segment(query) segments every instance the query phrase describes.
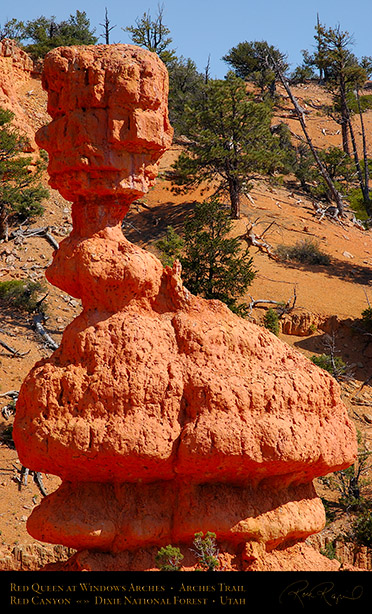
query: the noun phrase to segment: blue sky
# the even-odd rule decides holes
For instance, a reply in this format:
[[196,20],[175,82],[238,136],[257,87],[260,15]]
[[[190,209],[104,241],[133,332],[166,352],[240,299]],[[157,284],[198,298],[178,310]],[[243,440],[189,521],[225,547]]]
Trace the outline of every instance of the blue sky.
[[[287,54],[292,69],[302,61],[301,49],[312,50],[314,43],[314,28],[318,11],[322,23],[333,28],[337,24],[354,36],[355,44],[353,50],[357,57],[372,55],[372,0],[320,0],[316,2],[296,0],[164,0],[164,23],[170,28],[176,55],[193,58],[199,70],[204,70],[210,53],[211,78],[223,78],[229,68],[220,58],[241,41],[265,40]],[[66,19],[78,9],[86,12],[92,26],[96,28],[96,35],[102,34],[103,28],[99,24],[104,22],[105,7],[107,7],[111,25],[117,25],[111,33],[111,42],[131,43],[129,35],[120,28],[135,24],[135,19],[148,10],[155,16],[159,0],[66,0],[59,2],[52,0],[16,0],[13,6],[5,0],[0,0],[0,24],[13,17],[27,21],[42,15],[49,17],[53,14],[58,21]]]

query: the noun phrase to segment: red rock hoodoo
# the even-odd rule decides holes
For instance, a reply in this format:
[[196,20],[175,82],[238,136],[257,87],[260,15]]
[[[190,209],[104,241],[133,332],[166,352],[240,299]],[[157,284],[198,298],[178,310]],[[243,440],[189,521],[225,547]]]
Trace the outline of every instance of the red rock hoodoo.
[[66,545],[79,550],[67,569],[113,569],[142,570],[154,568],[154,556],[160,546],[171,543],[187,550],[196,531],[214,531],[233,569],[334,569],[338,566],[304,544],[306,537],[324,528],[325,512],[311,481],[316,477],[351,465],[356,451],[355,434],[335,380],[267,331],[238,317],[219,301],[209,301],[193,296],[183,287],[179,263],[165,269],[155,256],[129,243],[122,234],[121,222],[131,202],[145,192],[155,179],[158,159],[171,143],[172,133],[167,117],[167,72],[156,55],[131,45],[58,48],[46,56],[43,80],[49,95],[49,112],[54,120],[37,133],[37,142],[49,152],[51,185],[72,201],[73,232],[62,242],[46,275],[53,284],[82,300],[83,312],[66,328],[60,348],[48,359],[38,362],[24,381],[17,405],[14,437],[21,462],[28,467],[60,476],[63,484],[34,510],[28,521],[28,531],[39,540]]

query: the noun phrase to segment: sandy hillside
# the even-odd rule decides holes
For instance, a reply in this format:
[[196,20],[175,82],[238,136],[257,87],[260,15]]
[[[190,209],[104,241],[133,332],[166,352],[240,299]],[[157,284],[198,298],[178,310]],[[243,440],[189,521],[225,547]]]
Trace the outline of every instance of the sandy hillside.
[[[372,441],[372,389],[368,383],[372,370],[372,346],[368,337],[357,331],[358,319],[372,297],[372,231],[365,231],[350,222],[340,224],[327,219],[317,220],[313,204],[298,188],[284,184],[280,185],[257,178],[249,198],[243,202],[241,219],[235,223],[234,234],[243,235],[250,223],[255,222],[257,235],[272,224],[264,239],[274,247],[280,244],[291,245],[302,239],[315,239],[332,258],[330,267],[280,263],[255,248],[250,249],[257,274],[246,298],[291,302],[296,297],[295,308],[285,318],[281,338],[308,356],[323,353],[328,334],[334,332],[337,354],[352,367],[353,378],[343,385],[344,396],[357,427]],[[167,226],[172,225],[181,233],[185,217],[192,209],[192,203],[203,197],[200,190],[182,196],[171,193],[171,184],[162,176],[179,152],[181,146],[175,143],[161,161],[161,176],[157,184],[141,202],[133,206],[126,219],[125,232],[129,239],[156,252],[153,242],[163,235]],[[9,419],[0,418],[0,431],[3,435],[0,451],[0,529],[3,552],[10,552],[17,546],[36,543],[26,532],[25,522],[33,507],[43,497],[32,477],[19,489],[20,467],[16,452],[5,438],[13,420]],[[52,351],[32,327],[32,317],[0,308],[0,340],[8,345],[13,352],[0,345],[0,409],[11,400],[5,393],[18,390],[25,376],[37,360],[49,355]],[[0,281],[26,278],[44,281],[44,271],[51,259],[53,251],[51,244],[43,237],[32,237],[19,241],[0,242]],[[321,105],[327,101],[327,94],[317,85],[295,87],[295,92],[300,102],[309,112],[306,116],[307,126],[316,145],[322,147],[341,144],[339,126],[321,113]],[[45,282],[48,309],[45,329],[58,344],[65,327],[80,311],[80,303]],[[59,241],[71,230],[70,205],[56,192],[51,189],[43,217],[33,222],[32,227],[48,227],[53,238]],[[46,111],[46,96],[38,79],[31,79],[19,88],[19,99],[34,130],[49,120]],[[294,134],[301,135],[301,128],[288,106],[283,104],[276,119],[286,121]],[[49,493],[59,485],[58,477],[43,476],[44,485]],[[372,110],[365,115],[372,157]],[[259,323],[265,310],[261,307],[252,310],[252,318]],[[342,519],[330,531],[337,530]],[[360,141],[360,134],[356,125],[357,136]]]

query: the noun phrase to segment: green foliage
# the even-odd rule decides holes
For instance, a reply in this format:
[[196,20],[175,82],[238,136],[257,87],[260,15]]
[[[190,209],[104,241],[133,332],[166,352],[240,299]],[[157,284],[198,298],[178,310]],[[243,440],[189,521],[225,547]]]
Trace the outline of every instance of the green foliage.
[[24,22],[18,20],[14,18],[12,18],[5,23],[4,26],[0,26],[0,40],[7,38],[15,40],[19,42],[23,39],[25,26]]
[[372,74],[372,57],[370,56],[363,56],[360,61],[360,63],[361,67],[365,70],[367,78],[370,78]]
[[331,146],[325,150],[321,150],[319,153],[320,158],[324,165],[331,179],[341,187],[342,183],[346,184],[351,181],[355,176],[355,169],[349,157],[339,148],[335,146]]
[[372,453],[368,450],[365,439],[359,431],[357,431],[358,447],[357,461],[348,468],[332,473],[331,475],[320,478],[320,481],[328,488],[339,493],[338,504],[344,509],[364,512],[366,505],[366,500],[363,496],[364,489],[370,484],[370,480],[365,477],[371,467],[370,458]]
[[145,12],[141,18],[137,18],[134,26],[130,26],[121,29],[130,34],[132,42],[135,44],[148,49],[149,51],[157,53],[163,62],[168,65],[176,58],[174,50],[168,48],[173,41],[170,35],[170,31],[168,27],[163,24],[163,15],[164,11],[162,6],[158,6],[158,12],[154,20],[149,11]]
[[264,316],[264,326],[274,334],[278,336],[280,328],[279,323],[279,318],[278,314],[274,309],[270,308],[266,311],[266,312]]
[[24,280],[12,280],[0,282],[0,305],[17,309],[29,312],[31,312],[35,310],[38,304],[38,295],[42,289],[42,284],[39,282],[34,282],[29,279]]
[[181,567],[181,562],[184,557],[181,553],[179,548],[171,545],[167,545],[166,547],[162,547],[158,552],[155,558],[156,563],[158,567],[161,571],[179,571]]
[[312,355],[311,360],[314,364],[330,373],[336,379],[342,375],[347,374],[348,370],[348,367],[340,357],[333,357],[328,354],[323,354],[319,355]]
[[372,332],[372,307],[369,307],[363,311],[361,315],[362,315],[362,323],[367,332]]
[[228,213],[216,198],[209,201],[205,201],[196,205],[193,214],[187,221],[185,225],[184,251],[180,259],[182,266],[185,286],[194,294],[200,295],[208,299],[217,299],[223,301],[232,311],[244,316],[246,305],[238,305],[237,300],[243,294],[254,278],[254,272],[252,268],[252,262],[247,249],[242,250],[238,239],[229,236],[232,226],[232,221]]
[[164,266],[172,266],[175,259],[179,259],[181,257],[181,253],[184,246],[184,241],[175,231],[173,227],[169,226],[167,228],[166,237],[157,241],[156,246],[162,253],[161,258],[160,258]]
[[186,59],[181,56],[180,58],[175,58],[167,64],[169,76],[169,96],[168,100],[169,112],[169,120],[177,135],[182,135],[186,132],[184,112],[185,108],[193,105],[195,101],[202,98],[205,83],[205,79],[202,74],[197,71],[196,65],[190,58]]
[[346,534],[346,538],[355,544],[372,548],[372,514],[369,510],[365,510],[362,514],[358,515],[352,524],[350,531]]
[[316,78],[315,72],[312,67],[305,64],[297,66],[295,70],[291,73],[290,78],[290,82],[295,85],[300,83],[304,83],[312,79]]
[[[329,109],[329,114],[341,127],[343,149],[347,155],[351,155],[349,137],[353,140],[353,133],[350,118],[353,112],[353,108],[358,108],[353,91],[358,90],[364,85],[371,66],[372,58],[363,58],[361,63],[351,51],[350,48],[353,43],[353,39],[347,31],[342,31],[339,25],[334,28],[328,28],[318,22],[316,29],[315,39],[317,43],[316,50],[312,55],[306,52],[306,61],[308,65],[315,66],[319,69],[321,78],[325,83],[328,90],[332,93],[333,105]],[[363,185],[363,181],[359,169],[358,153],[354,148],[354,161],[365,200],[368,202],[366,186]]]
[[21,22],[16,22],[12,27],[18,27],[19,36],[18,40],[25,41],[32,41],[23,46],[26,51],[36,58],[44,57],[50,50],[60,46],[85,45],[89,45],[96,44],[98,40],[94,35],[95,29],[90,29],[90,22],[85,12],[77,10],[74,16],[72,13],[68,19],[57,23],[54,16],[48,18],[42,15],[36,19],[28,21],[24,24]]
[[320,550],[320,553],[324,556],[325,556],[331,560],[333,560],[337,559],[336,554],[335,546],[334,542],[328,542],[325,544],[325,548]]
[[[372,94],[366,95],[359,95],[360,109],[362,113],[366,112],[372,108]],[[359,108],[357,96],[356,96],[354,91],[349,92],[347,97],[349,110],[354,114],[359,113]]]
[[350,47],[353,43],[353,39],[347,31],[342,31],[339,25],[333,28],[328,28],[322,24],[318,23],[315,29],[316,51],[312,54],[305,52],[304,57],[306,65],[316,67],[320,70],[324,80],[330,89],[339,89],[341,81],[346,90],[351,90],[364,84],[368,73],[370,58],[363,58],[361,63],[350,50]]
[[[293,166],[294,174],[301,183],[301,187],[315,198],[327,200],[332,202],[332,196],[329,192],[329,189],[321,174],[312,154],[309,147],[301,144],[296,150],[296,160]],[[355,169],[354,164],[350,157],[341,149],[335,146],[332,146],[327,149],[318,151],[318,155],[334,185],[338,191],[344,194],[348,192],[350,184],[355,178]]]
[[[204,537],[203,532],[199,532],[194,534],[193,548],[190,548],[191,552],[196,556],[198,564],[197,570],[202,571],[214,571],[220,566],[219,555],[219,550],[216,541],[216,534],[212,532],[207,532]],[[169,545],[159,550],[155,558],[156,564],[161,571],[179,571],[181,568],[181,562],[184,557],[181,553],[179,548],[171,545]]]
[[216,534],[208,531],[203,537],[203,532],[194,533],[194,539],[193,544],[194,548],[192,551],[198,559],[198,568],[203,571],[216,571],[220,563],[219,560],[219,550],[216,541]]
[[4,235],[7,222],[9,217],[21,220],[43,214],[43,208],[40,202],[50,194],[38,181],[43,165],[41,161],[30,171],[31,158],[21,155],[26,143],[25,139],[18,134],[16,130],[12,129],[9,125],[14,115],[10,112],[0,108],[0,237]]
[[354,188],[349,189],[347,193],[347,197],[350,207],[354,212],[357,219],[366,224],[370,218],[370,216],[366,209],[366,204],[363,196],[361,192],[360,188]]
[[287,69],[286,56],[277,49],[265,41],[255,41],[249,42],[245,41],[232,48],[222,59],[228,63],[234,70],[236,75],[240,78],[250,81],[260,87],[262,93],[267,91],[273,96],[275,92],[275,87],[276,75],[271,57],[279,66],[284,74]]
[[[337,512],[336,505],[326,499],[322,497],[321,498],[325,510],[326,518],[326,526],[327,526],[332,523],[337,519]],[[320,478],[320,481],[322,481],[322,478]]]
[[294,246],[288,246],[282,245],[278,246],[276,251],[279,257],[283,260],[300,262],[301,264],[322,265],[330,265],[330,259],[329,255],[322,251],[317,243],[309,239],[308,239],[298,241]]
[[188,137],[187,152],[182,153],[173,166],[175,172],[173,179],[176,186],[182,186],[184,190],[192,189],[203,182],[214,183],[219,191],[228,192],[230,199],[232,217],[240,217],[240,196],[250,190],[249,177],[257,173],[272,174],[276,171],[285,172],[289,167],[287,152],[283,149],[279,140],[271,131],[272,107],[267,104],[255,102],[247,96],[245,83],[230,72],[225,80],[211,80],[205,85],[203,96],[194,100],[184,111],[184,134]]

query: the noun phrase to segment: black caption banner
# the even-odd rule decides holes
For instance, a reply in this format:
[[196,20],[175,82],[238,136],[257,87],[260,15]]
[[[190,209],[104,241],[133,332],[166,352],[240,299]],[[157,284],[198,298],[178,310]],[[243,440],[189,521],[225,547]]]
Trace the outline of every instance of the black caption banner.
[[22,613],[26,611],[47,610],[66,612],[78,609],[87,612],[96,612],[147,611],[205,611],[246,612],[267,606],[274,608],[276,612],[305,611],[336,611],[349,612],[372,605],[372,577],[369,572],[330,572],[326,573],[308,572],[212,572],[124,572],[0,572],[1,592],[1,612]]

